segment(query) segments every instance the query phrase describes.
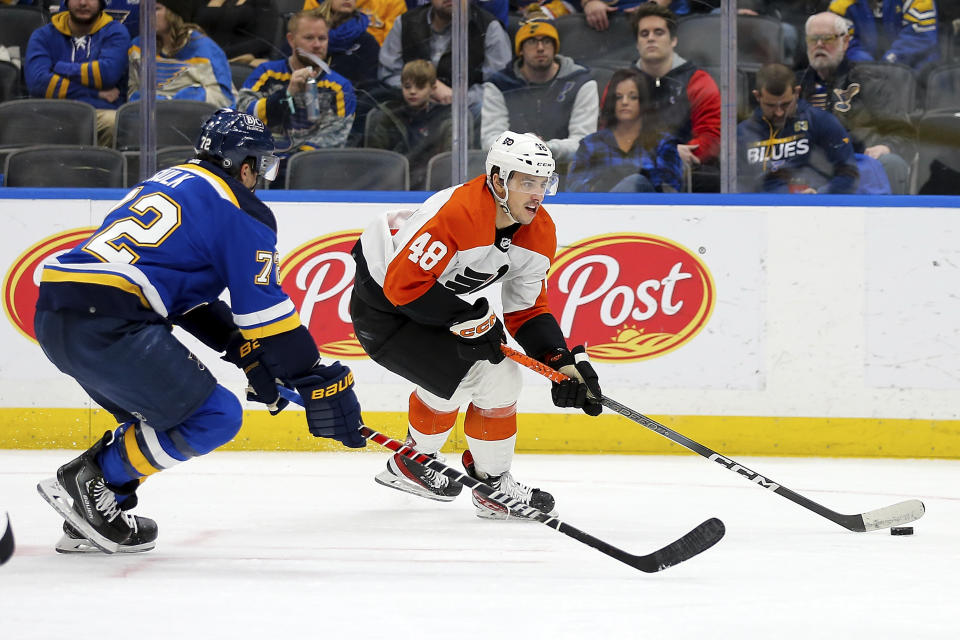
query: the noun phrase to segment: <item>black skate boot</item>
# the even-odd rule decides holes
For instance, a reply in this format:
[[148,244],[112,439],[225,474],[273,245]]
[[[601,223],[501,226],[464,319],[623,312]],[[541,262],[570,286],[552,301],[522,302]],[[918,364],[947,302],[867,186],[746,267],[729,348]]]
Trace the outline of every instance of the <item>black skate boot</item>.
[[[128,540],[117,549],[117,553],[136,553],[149,551],[155,548],[158,531],[156,522],[151,519],[140,516],[132,516],[132,526],[133,532]],[[100,549],[94,546],[82,533],[65,521],[63,525],[63,535],[55,546],[55,550],[60,553],[101,553]],[[137,505],[137,498],[136,494],[131,494],[119,504],[122,511],[132,510]]]
[[[462,491],[463,487],[461,483],[451,480],[442,474],[422,465],[399,454],[395,454],[387,460],[386,470],[375,476],[375,481],[380,484],[426,498],[441,501],[452,501]],[[443,460],[438,454],[431,454],[431,458]],[[405,443],[409,446],[414,446],[409,437]]]
[[101,440],[78,457],[59,468],[56,477],[41,481],[37,487],[39,492],[67,522],[94,546],[106,553],[116,553],[122,545],[130,541],[135,532],[136,522],[132,516],[123,512],[118,504],[114,491],[131,494],[136,485],[129,483],[122,488],[108,486],[96,461],[97,454],[112,441],[113,433],[108,431]]
[[[516,481],[508,471],[498,476],[490,476],[476,470],[471,451],[465,450],[462,457],[462,462],[465,469],[470,476],[478,480],[516,500],[547,514],[553,516],[557,515],[555,508],[555,500],[551,494],[536,488],[531,488]],[[484,519],[513,520],[519,520],[530,521],[531,519],[514,510],[507,508],[485,496],[474,489],[472,493],[472,500],[477,510],[477,516]]]

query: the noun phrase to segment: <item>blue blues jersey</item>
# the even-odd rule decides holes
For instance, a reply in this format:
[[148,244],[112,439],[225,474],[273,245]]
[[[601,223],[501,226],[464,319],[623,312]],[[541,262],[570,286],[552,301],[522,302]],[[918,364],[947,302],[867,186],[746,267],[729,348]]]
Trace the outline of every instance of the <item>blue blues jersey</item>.
[[67,309],[133,319],[173,319],[202,304],[215,301],[228,288],[234,322],[247,339],[262,338],[297,329],[302,325],[295,307],[279,285],[276,224],[273,212],[242,185],[212,164],[197,160],[161,171],[138,185],[110,211],[100,227],[83,244],[43,265],[38,309]]

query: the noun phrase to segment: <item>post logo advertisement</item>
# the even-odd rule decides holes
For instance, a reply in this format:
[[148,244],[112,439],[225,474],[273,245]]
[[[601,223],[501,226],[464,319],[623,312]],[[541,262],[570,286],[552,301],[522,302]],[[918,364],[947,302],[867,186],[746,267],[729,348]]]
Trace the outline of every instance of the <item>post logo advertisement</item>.
[[708,322],[715,303],[715,288],[711,274],[696,254],[680,244],[665,238],[637,233],[615,233],[582,240],[558,252],[548,278],[548,294],[551,307],[569,344],[584,344],[591,358],[603,362],[631,362],[657,357],[678,348],[692,339]]

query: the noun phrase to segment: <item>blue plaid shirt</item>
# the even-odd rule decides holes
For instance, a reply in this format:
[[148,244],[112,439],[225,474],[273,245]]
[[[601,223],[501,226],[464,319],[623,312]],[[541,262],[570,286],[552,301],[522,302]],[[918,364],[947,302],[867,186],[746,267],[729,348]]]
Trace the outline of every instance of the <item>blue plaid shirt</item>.
[[632,173],[643,173],[659,192],[664,184],[681,191],[682,162],[677,149],[678,140],[667,133],[661,136],[654,153],[635,142],[629,151],[623,152],[619,147],[611,129],[602,129],[583,138],[569,168],[566,191],[608,191],[621,179]]

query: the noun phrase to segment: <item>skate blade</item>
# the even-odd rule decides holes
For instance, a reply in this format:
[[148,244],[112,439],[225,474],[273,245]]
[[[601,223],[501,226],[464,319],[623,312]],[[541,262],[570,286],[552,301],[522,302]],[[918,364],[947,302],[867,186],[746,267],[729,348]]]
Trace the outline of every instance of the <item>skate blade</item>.
[[86,536],[87,540],[101,551],[108,554],[113,554],[120,548],[118,544],[97,533],[80,515],[75,512],[70,501],[71,499],[65,490],[55,477],[39,482],[36,489],[46,501],[66,520],[76,529]]
[[[482,519],[503,521],[526,522],[538,522],[535,519],[523,516],[517,515],[509,509],[493,501],[486,499],[484,496],[473,493],[471,495],[473,503],[476,508],[476,516]],[[555,507],[551,512],[546,514],[551,517],[556,517],[558,513]]]
[[[103,553],[100,549],[92,545],[88,540],[73,538],[64,534],[56,544],[55,549],[58,553],[67,554],[80,554]],[[155,542],[138,545],[120,545],[117,551],[118,554],[134,553],[140,553],[152,550],[156,546]]]
[[446,496],[438,495],[411,482],[405,480],[394,475],[388,471],[383,471],[376,475],[374,479],[378,484],[421,497],[442,502],[450,502],[454,500],[456,496]]

